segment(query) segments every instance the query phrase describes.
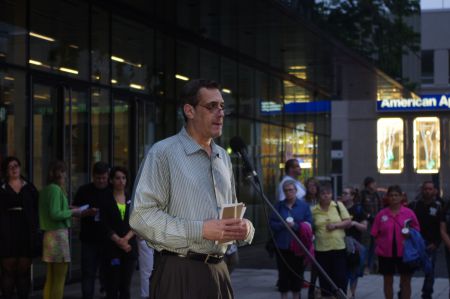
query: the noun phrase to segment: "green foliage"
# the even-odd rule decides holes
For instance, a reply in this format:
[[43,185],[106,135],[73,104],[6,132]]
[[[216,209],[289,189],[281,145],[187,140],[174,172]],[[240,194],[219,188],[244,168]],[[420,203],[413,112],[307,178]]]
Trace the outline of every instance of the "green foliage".
[[401,78],[401,71],[402,55],[409,51],[414,53],[418,53],[420,49],[420,34],[414,31],[405,21],[406,19],[420,14],[420,0],[330,0],[317,3],[315,9],[315,13],[320,26],[328,31],[331,35],[336,37],[350,47],[356,50],[368,58],[374,61],[378,67],[396,79]]

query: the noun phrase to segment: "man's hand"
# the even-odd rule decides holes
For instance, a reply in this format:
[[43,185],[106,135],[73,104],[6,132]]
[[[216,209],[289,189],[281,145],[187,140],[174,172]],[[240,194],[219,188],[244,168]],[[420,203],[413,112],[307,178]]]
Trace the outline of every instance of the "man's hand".
[[221,242],[221,243],[226,242],[233,240],[244,240],[248,236],[251,227],[249,221],[246,219],[220,219],[222,220],[215,219],[211,219],[213,220],[208,220],[203,223],[203,229],[202,234],[204,239],[211,240],[215,240]]

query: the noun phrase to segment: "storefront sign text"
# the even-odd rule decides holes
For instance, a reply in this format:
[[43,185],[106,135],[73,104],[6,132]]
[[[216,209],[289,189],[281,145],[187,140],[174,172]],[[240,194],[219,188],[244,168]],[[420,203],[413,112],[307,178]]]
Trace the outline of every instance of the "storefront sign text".
[[411,98],[407,99],[386,99],[377,101],[377,111],[381,112],[400,111],[450,111],[450,94],[443,94],[441,95],[424,95],[420,98],[414,99]]

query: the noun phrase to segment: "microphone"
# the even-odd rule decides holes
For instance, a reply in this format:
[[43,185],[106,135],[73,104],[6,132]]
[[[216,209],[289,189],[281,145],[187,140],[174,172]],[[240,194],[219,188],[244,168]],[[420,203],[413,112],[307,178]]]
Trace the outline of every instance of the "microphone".
[[235,136],[230,139],[230,146],[233,152],[235,153],[242,159],[244,168],[244,172],[250,176],[257,178],[257,174],[252,165],[248,157],[245,143],[239,136]]

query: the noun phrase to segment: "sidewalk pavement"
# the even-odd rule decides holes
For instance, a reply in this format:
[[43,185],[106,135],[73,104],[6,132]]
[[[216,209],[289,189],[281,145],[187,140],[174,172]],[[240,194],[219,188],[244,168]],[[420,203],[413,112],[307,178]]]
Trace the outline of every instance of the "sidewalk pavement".
[[[239,261],[238,268],[234,270],[231,276],[235,297],[235,299],[264,299],[281,298],[275,286],[277,278],[276,264],[275,259],[270,258],[264,246],[264,243],[241,247],[239,249]],[[381,275],[367,275],[359,279],[356,296],[357,298],[372,299],[380,299],[384,298],[383,289],[383,280]],[[449,299],[449,283],[443,250],[441,245],[438,255],[436,266],[436,277],[434,287],[433,299]],[[412,279],[412,299],[421,299],[421,289],[423,282],[423,274],[418,271]],[[81,285],[78,281],[77,283],[69,283],[65,288],[65,299],[81,299]],[[139,278],[139,273],[137,270],[134,274],[131,289],[132,299],[140,299]],[[42,299],[42,291],[35,291],[31,299]],[[399,277],[395,277],[394,284],[394,291],[398,292]],[[307,291],[305,288],[302,292],[302,298],[307,298]],[[100,299],[99,293],[97,288],[95,299]],[[304,274],[307,281],[310,276],[308,272]],[[96,286],[98,289],[98,282]]]
[[[271,269],[246,269],[238,268],[233,272],[231,276],[235,297],[235,299],[268,299],[279,298],[279,294],[275,286],[277,278],[277,270]],[[357,298],[372,299],[377,299],[384,298],[383,291],[383,281],[381,275],[367,275],[359,280],[356,296]],[[447,278],[437,278],[435,282],[433,299],[447,299],[449,291],[449,283]],[[70,299],[81,298],[81,283],[73,283],[66,285],[64,299]],[[423,277],[412,277],[412,299],[418,299],[422,297],[420,292],[423,281]],[[139,286],[139,273],[135,272],[132,283],[131,294],[131,299],[140,299]],[[42,291],[35,291],[32,297],[35,299],[42,298]],[[394,285],[394,291],[397,292],[399,283],[399,278],[395,276]],[[302,292],[302,298],[307,298],[307,291],[305,288]],[[97,290],[96,295],[96,299],[101,298]],[[309,279],[309,273],[305,273],[305,278]],[[97,282],[96,287],[99,287]]]

